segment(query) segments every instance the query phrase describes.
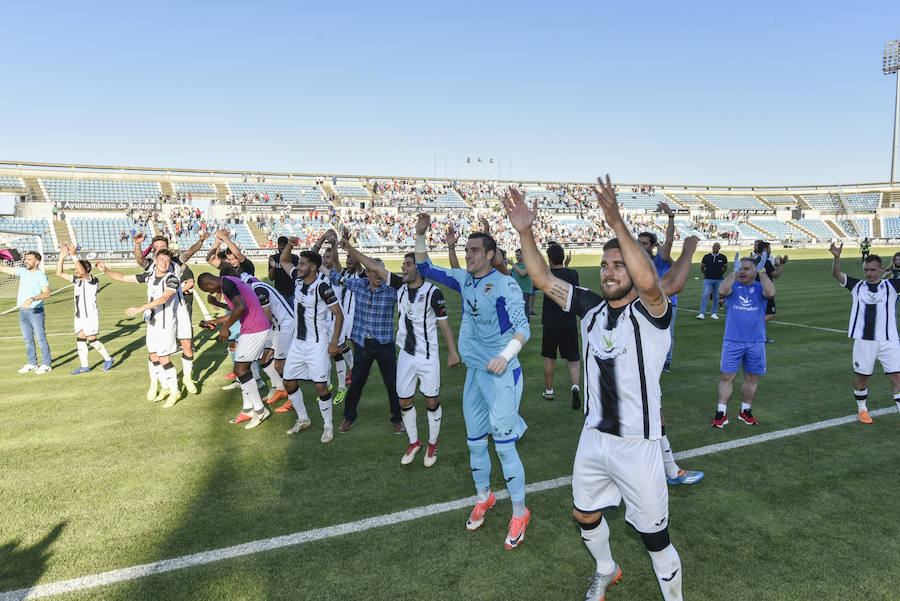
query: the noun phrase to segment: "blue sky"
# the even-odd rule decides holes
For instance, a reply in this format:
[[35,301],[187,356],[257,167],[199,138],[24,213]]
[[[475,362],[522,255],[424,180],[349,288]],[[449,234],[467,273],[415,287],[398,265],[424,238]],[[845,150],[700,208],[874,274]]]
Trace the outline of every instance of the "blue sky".
[[478,176],[586,181],[607,170],[616,181],[668,184],[773,185],[886,181],[889,177],[895,79],[881,74],[882,44],[900,37],[900,1],[874,2],[759,2],[751,3],[461,2],[445,3],[297,2],[17,3],[4,7],[4,57],[0,159],[251,170],[455,177],[475,177],[474,159],[484,158]]

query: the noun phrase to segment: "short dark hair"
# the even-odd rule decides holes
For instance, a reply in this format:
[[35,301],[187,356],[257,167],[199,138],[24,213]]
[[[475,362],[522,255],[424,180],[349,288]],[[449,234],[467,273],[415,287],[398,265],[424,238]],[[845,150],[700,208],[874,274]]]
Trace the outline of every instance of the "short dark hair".
[[36,251],[29,251],[25,253],[26,257],[28,255],[32,255],[39,263],[42,259],[42,257],[40,253]]
[[548,259],[551,264],[562,264],[565,259],[565,253],[562,247],[558,244],[551,244],[548,248],[546,252]]
[[320,254],[314,251],[310,250],[306,250],[299,253],[300,258],[306,259],[308,262],[312,262],[316,267],[316,270],[320,268],[322,263],[322,259]]
[[771,249],[769,243],[764,240],[756,240],[754,244],[754,251],[756,254],[760,254],[766,250]]
[[78,262],[86,273],[90,273],[92,268],[92,266],[90,262],[86,260],[80,259]]
[[158,235],[153,237],[151,241],[151,245],[157,241],[162,241],[166,243],[168,245],[169,241],[168,237],[164,235]]
[[869,263],[876,262],[880,265],[882,265],[882,260],[880,256],[875,254],[869,254],[864,261],[864,263]]
[[404,259],[409,258],[415,263],[415,253],[413,252],[409,252],[404,255]]
[[490,235],[483,232],[474,232],[469,235],[469,239],[478,238],[482,239],[484,241],[482,243],[486,253],[489,251],[494,251],[496,255],[497,247],[496,242],[494,238]]
[[638,234],[638,238],[642,237],[646,237],[650,240],[652,245],[655,246],[658,244],[658,239],[656,234],[652,232],[646,231]]
[[206,281],[211,280],[218,277],[208,272],[202,272],[197,278],[197,285],[202,289]]
[[612,238],[604,244],[602,250],[604,251],[612,249],[620,249],[620,245],[617,238]]
[[173,253],[167,247],[156,252],[157,256],[161,255],[165,255],[169,257],[170,259],[173,257]]
[[289,241],[288,237],[286,236],[279,236],[277,240],[277,244],[280,245],[286,245]]

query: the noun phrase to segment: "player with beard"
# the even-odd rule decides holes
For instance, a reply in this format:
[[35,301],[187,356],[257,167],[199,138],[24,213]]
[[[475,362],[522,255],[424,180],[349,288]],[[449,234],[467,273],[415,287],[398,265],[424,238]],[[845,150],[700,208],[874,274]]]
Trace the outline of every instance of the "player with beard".
[[[125,313],[130,318],[142,312],[147,325],[146,344],[149,356],[149,370],[151,385],[147,398],[156,402],[168,398],[163,407],[171,407],[178,401],[179,395],[177,375],[169,357],[176,352],[176,317],[177,307],[180,301],[180,284],[178,278],[171,270],[172,252],[165,248],[160,248],[156,252],[152,271],[146,271],[136,275],[126,275],[111,270],[102,262],[97,263],[97,268],[115,280],[128,283],[146,283],[148,303],[140,306],[126,308]],[[163,387],[160,393],[151,396],[150,392],[156,392],[158,382]]]
[[[179,278],[180,286],[180,296],[176,311],[176,336],[182,351],[182,381],[187,391],[196,395],[198,391],[192,377],[194,354],[192,320],[193,290],[195,282],[193,273],[187,263],[193,252],[187,251],[179,255],[172,251],[169,269]],[[141,231],[134,235],[134,257],[137,263],[148,273],[153,271],[155,254],[162,249],[169,249],[169,239],[164,236],[157,236],[152,239],[150,247],[145,251],[140,250],[144,235]],[[148,399],[152,392],[148,391]]]
[[552,276],[537,247],[532,227],[538,212],[536,203],[529,209],[522,194],[512,189],[504,202],[511,224],[519,232],[524,259],[535,284],[545,293],[546,299],[581,317],[582,348],[585,361],[586,416],[574,463],[573,479],[574,516],[580,525],[582,538],[597,563],[586,600],[603,600],[607,588],[621,579],[622,570],[613,560],[609,545],[609,529],[601,511],[626,502],[626,519],[638,532],[650,556],[665,601],[682,600],[682,574],[680,557],[670,542],[668,530],[668,493],[658,439],[662,436],[660,377],[670,342],[669,329],[672,310],[650,258],[629,231],[620,214],[615,189],[608,176],[594,190],[607,223],[617,237],[604,244],[601,266],[601,296]]
[[284,384],[290,402],[297,414],[296,424],[287,433],[295,434],[309,427],[311,423],[305,408],[302,393],[299,387],[299,380],[310,381],[314,384],[323,421],[323,432],[320,442],[327,443],[333,439],[333,402],[328,386],[330,371],[329,357],[337,353],[337,342],[343,322],[343,315],[337,298],[328,282],[320,278],[321,256],[313,251],[300,252],[297,268],[292,266],[290,252],[299,240],[291,236],[282,253],[281,264],[295,283],[295,336],[289,349],[284,368]]

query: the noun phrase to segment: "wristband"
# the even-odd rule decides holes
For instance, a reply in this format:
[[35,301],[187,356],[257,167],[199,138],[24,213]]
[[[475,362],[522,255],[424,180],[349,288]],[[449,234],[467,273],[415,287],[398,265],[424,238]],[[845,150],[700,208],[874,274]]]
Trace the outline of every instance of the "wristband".
[[420,235],[422,236],[417,235],[415,243],[415,253],[427,254],[427,247],[425,238],[425,234]]
[[511,361],[513,357],[517,355],[523,347],[522,343],[516,338],[512,338],[507,345],[501,352],[499,356],[503,357],[507,362]]

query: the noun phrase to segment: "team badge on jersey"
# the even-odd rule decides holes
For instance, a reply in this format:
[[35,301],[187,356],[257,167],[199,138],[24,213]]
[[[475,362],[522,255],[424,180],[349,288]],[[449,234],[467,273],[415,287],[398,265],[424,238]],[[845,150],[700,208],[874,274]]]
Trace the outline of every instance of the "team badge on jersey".
[[493,284],[489,283],[485,284],[483,292],[485,296],[489,295],[493,287]]

